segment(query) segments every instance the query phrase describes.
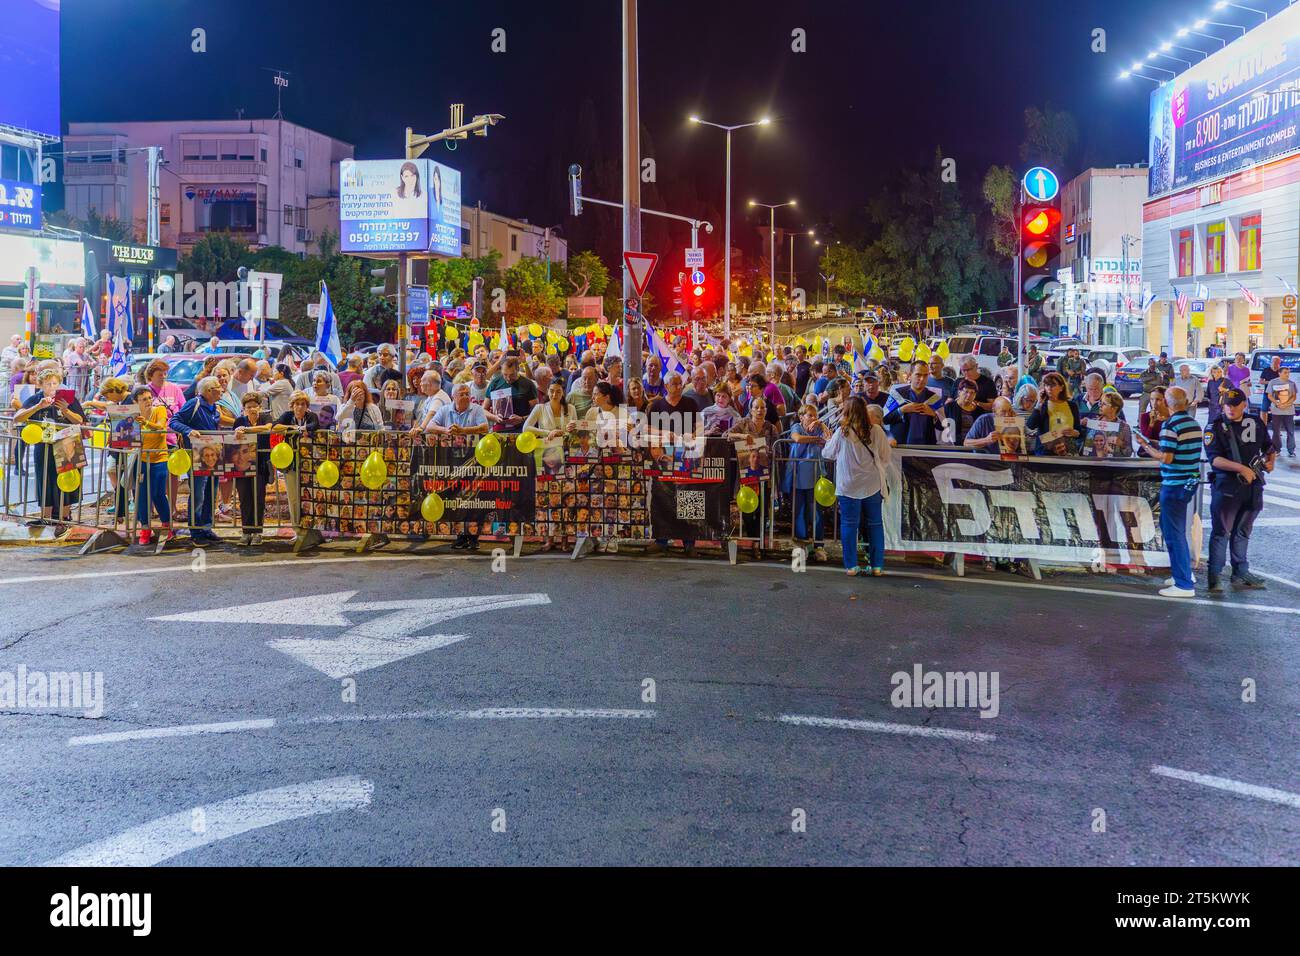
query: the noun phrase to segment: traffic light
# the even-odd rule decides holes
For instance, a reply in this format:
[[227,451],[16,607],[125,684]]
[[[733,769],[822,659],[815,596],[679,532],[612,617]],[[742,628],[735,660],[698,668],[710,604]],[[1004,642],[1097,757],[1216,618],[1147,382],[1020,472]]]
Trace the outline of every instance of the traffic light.
[[1041,306],[1051,293],[1060,251],[1059,233],[1061,214],[1055,200],[1046,202],[1029,200],[1020,209],[1020,303],[1030,309]]
[[382,285],[370,286],[370,292],[374,295],[387,297],[396,296],[398,285],[398,267],[395,262],[388,265],[371,269],[370,274],[374,277],[382,280]]
[[688,276],[689,284],[685,287],[683,296],[685,305],[684,312],[690,313],[684,317],[689,321],[701,317],[705,308],[708,291],[706,277],[702,270],[696,269]]

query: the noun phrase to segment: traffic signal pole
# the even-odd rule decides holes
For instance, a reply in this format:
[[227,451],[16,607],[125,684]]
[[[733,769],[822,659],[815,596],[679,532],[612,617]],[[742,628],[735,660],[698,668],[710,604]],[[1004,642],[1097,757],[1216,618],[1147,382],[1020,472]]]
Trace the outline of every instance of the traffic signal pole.
[[1028,334],[1027,325],[1027,315],[1023,300],[1023,288],[1022,265],[1024,254],[1024,233],[1021,221],[1023,206],[1023,192],[1017,184],[1017,195],[1015,205],[1015,217],[1018,241],[1018,250],[1015,262],[1015,277],[1014,286],[1016,293],[1017,343],[1018,341],[1017,356],[1018,370],[1024,374],[1027,350],[1026,343]]
[[[640,177],[638,27],[637,0],[622,0],[622,36],[623,42],[622,79],[623,131],[623,253],[641,251],[641,210]],[[625,307],[622,317],[624,381],[641,378],[641,322],[638,314],[630,314]],[[625,302],[635,297],[636,293],[629,270],[624,265],[622,289]]]

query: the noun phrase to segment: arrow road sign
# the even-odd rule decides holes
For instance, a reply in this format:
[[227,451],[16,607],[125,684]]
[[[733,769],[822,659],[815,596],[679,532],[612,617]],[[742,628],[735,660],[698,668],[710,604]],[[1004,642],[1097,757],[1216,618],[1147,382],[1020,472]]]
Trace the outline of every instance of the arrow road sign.
[[[418,631],[443,621],[491,610],[551,603],[547,594],[495,595],[452,598],[402,600],[349,603],[356,591],[332,593],[156,617],[149,620],[178,622],[350,627],[348,631],[332,639],[284,638],[268,642],[268,646],[284,653],[336,680],[467,639],[468,634],[417,635]],[[353,626],[349,615],[377,611],[390,612]]]
[[647,286],[649,278],[653,271],[657,262],[658,254],[652,253],[624,251],[624,260],[634,287],[639,296],[643,296]]
[[1055,173],[1045,167],[1037,166],[1027,171],[1023,180],[1023,186],[1025,193],[1035,200],[1041,202],[1048,202],[1055,198],[1059,190],[1059,181]]

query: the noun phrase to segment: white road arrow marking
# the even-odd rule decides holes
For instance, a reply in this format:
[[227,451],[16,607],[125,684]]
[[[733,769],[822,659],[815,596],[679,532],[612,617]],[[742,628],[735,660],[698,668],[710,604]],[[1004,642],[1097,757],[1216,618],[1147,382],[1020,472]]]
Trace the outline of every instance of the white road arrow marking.
[[[318,626],[350,626],[350,630],[334,639],[284,638],[268,642],[268,646],[289,655],[335,680],[464,640],[469,634],[417,635],[420,630],[443,621],[485,611],[551,603],[547,594],[502,595],[348,603],[356,591],[343,592],[163,616],[151,620],[217,623],[286,624]],[[369,611],[391,612],[354,626],[346,614]]]
[[[297,784],[253,793],[158,818],[73,850],[46,864],[50,866],[152,866],[194,849],[254,830],[295,819],[347,810],[358,810],[370,807],[373,783],[355,776],[345,776]],[[196,820],[202,820],[202,827],[196,827]]]

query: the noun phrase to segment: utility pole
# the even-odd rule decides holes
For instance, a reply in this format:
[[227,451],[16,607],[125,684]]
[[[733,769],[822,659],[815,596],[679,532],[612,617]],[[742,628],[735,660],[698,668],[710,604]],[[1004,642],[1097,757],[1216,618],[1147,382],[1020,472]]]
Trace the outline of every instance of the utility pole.
[[[623,252],[641,252],[639,110],[638,21],[637,0],[622,0],[622,28],[623,50],[622,73],[624,191],[623,196]],[[642,327],[639,315],[623,312],[623,328],[624,381],[641,378]],[[629,270],[624,266],[622,287],[624,300],[634,298],[635,290]]]
[[[147,193],[146,245],[156,247],[160,245],[160,166],[163,156],[162,147],[150,146],[147,150]],[[156,321],[152,307],[153,299],[151,295],[148,300],[149,306],[146,319],[147,331],[147,346],[149,353],[155,352],[155,329]]]

